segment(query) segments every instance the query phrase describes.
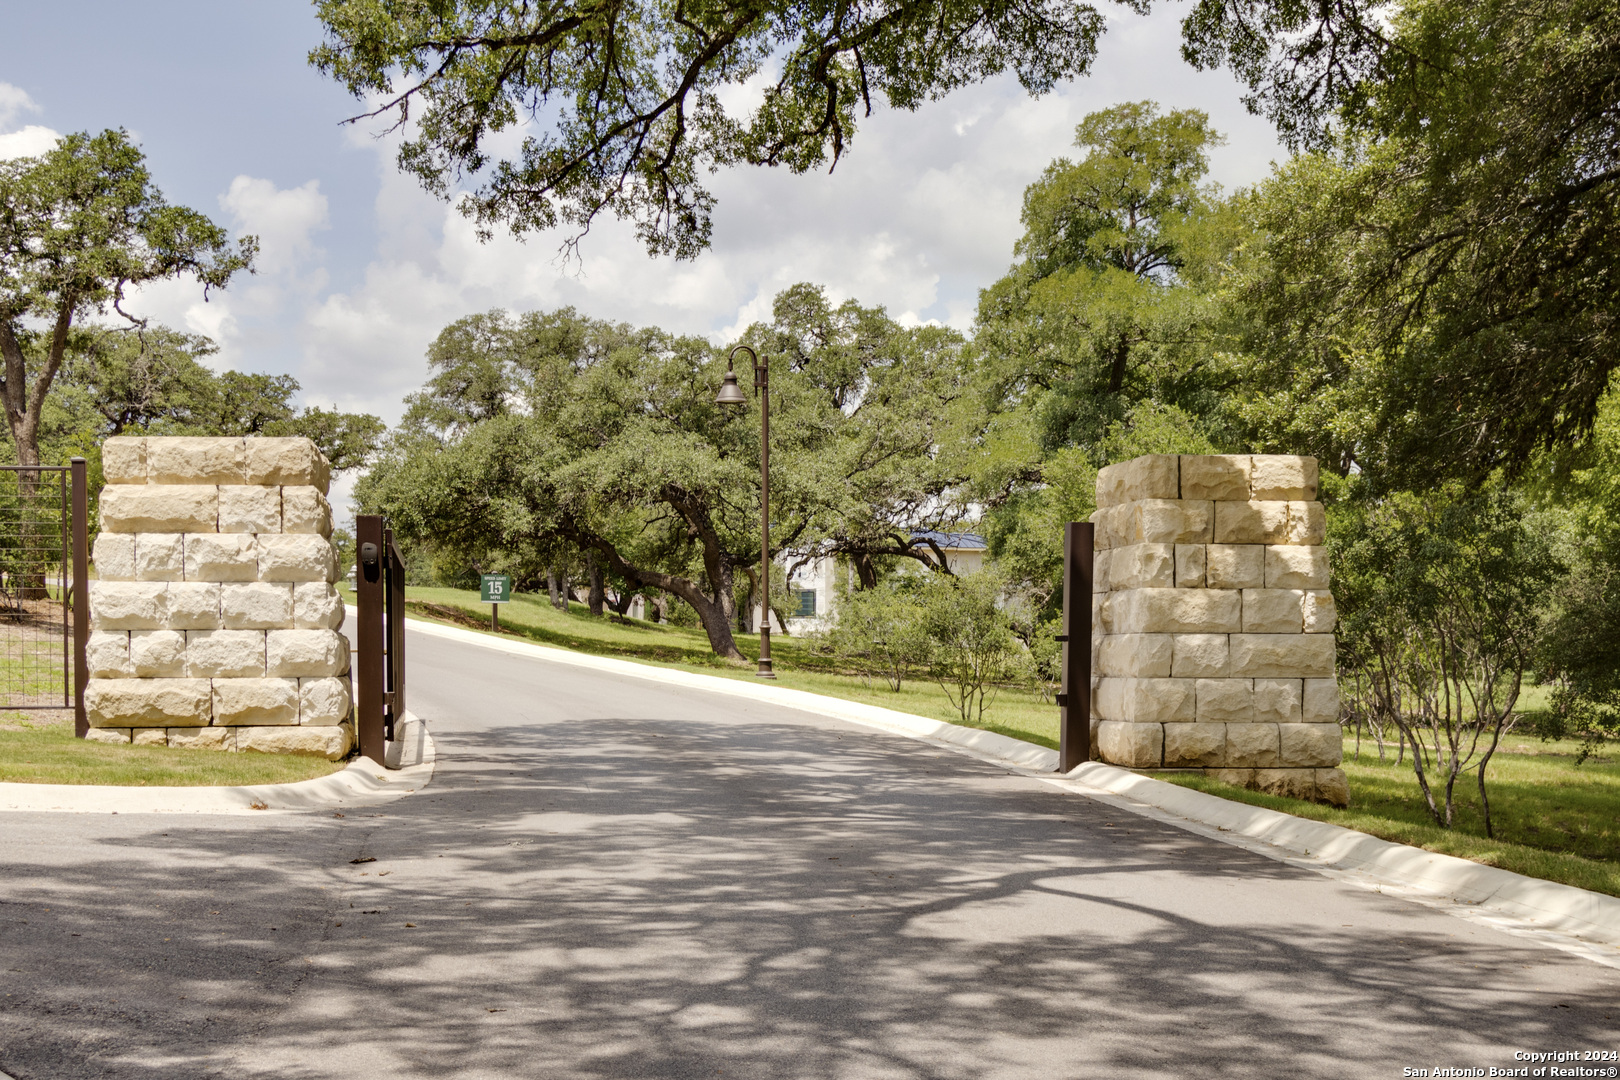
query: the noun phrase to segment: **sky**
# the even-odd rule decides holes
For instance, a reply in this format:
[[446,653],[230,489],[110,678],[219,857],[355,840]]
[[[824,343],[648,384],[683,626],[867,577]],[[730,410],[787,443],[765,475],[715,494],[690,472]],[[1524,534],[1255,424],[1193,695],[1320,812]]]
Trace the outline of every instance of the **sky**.
[[478,243],[469,222],[394,168],[394,146],[374,125],[342,125],[359,105],[305,62],[322,33],[311,4],[294,1],[99,0],[0,0],[0,20],[13,44],[0,58],[0,158],[39,153],[63,132],[124,127],[139,144],[164,195],[262,243],[257,273],[204,300],[194,281],[164,283],[135,298],[132,311],[217,340],[216,367],[294,375],[305,403],[375,413],[392,424],[426,376],[425,350],[440,329],[460,316],[497,307],[527,311],[570,305],[591,316],[703,335],[720,345],[769,312],[774,294],[800,280],[823,285],[832,299],[884,305],[896,319],[970,328],[978,294],[1011,264],[1023,191],[1054,158],[1071,154],[1074,127],[1087,113],[1124,101],[1151,99],[1168,108],[1204,108],[1228,142],[1213,152],[1211,178],[1229,189],[1257,183],[1285,153],[1268,123],[1244,112],[1237,84],[1225,72],[1196,73],[1178,57],[1180,4],[1161,5],[1145,18],[1111,5],[1093,74],[1035,100],[1009,77],[966,88],[910,114],[878,107],[831,174],[743,168],[711,177],[717,201],[712,248],[690,263],[649,257],[628,228],[611,222],[592,229],[576,265],[559,260],[560,234]]

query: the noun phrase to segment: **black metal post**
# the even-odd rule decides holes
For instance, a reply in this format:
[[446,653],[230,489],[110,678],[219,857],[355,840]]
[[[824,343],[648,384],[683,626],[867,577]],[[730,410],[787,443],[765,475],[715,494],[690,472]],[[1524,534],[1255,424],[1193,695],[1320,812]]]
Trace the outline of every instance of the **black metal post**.
[[388,571],[387,580],[387,687],[385,729],[385,739],[393,742],[396,732],[395,726],[406,711],[405,585],[405,566],[395,543],[394,535],[385,518],[384,537]]
[[770,651],[770,625],[771,611],[769,601],[770,560],[769,513],[769,390],[768,358],[755,364],[756,386],[760,393],[761,411],[761,505],[762,509],[761,524],[761,610],[760,653],[756,675],[762,678],[775,678]]
[[358,569],[356,580],[356,604],[359,614],[356,632],[356,737],[360,754],[378,763],[384,761],[386,676],[384,651],[385,619],[385,559],[383,519],[380,515],[356,515],[356,534]]
[[1091,697],[1092,621],[1095,526],[1088,522],[1070,522],[1065,527],[1064,546],[1063,617],[1060,706],[1059,773],[1067,773],[1083,762],[1093,759],[1091,736]]
[[89,728],[85,706],[85,697],[88,679],[86,652],[89,630],[89,576],[87,464],[83,457],[73,457],[70,462],[72,493],[72,528],[73,658],[75,729],[77,737],[84,738]]

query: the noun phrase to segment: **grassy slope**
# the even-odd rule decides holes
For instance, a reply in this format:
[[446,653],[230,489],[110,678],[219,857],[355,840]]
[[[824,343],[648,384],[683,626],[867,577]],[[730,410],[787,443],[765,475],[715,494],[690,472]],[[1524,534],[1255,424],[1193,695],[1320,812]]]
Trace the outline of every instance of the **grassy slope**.
[[346,764],[311,757],[101,744],[74,739],[71,721],[44,721],[38,713],[29,719],[8,719],[0,729],[0,782],[142,786],[225,786],[292,782],[330,774]]
[[[1459,779],[1457,824],[1451,831],[1436,827],[1429,818],[1408,764],[1378,763],[1375,747],[1364,740],[1360,762],[1353,759],[1354,742],[1347,739],[1345,768],[1352,790],[1352,807],[1343,810],[1247,792],[1198,777],[1165,772],[1161,778],[1240,801],[1260,805],[1517,872],[1620,896],[1620,766],[1610,755],[1574,766],[1575,743],[1539,743],[1531,737],[1510,738],[1494,760],[1488,782],[1497,840],[1485,839],[1472,774]],[[714,658],[701,631],[631,620],[592,619],[576,604],[566,616],[535,595],[520,595],[501,609],[502,632],[548,645],[749,680],[752,670]],[[958,723],[962,719],[936,684],[910,682],[896,695],[880,683],[868,687],[826,658],[811,655],[800,638],[774,636],[773,649],[779,684]],[[1044,746],[1055,746],[1057,709],[1026,690],[1002,690],[988,710],[982,727]],[[471,591],[413,587],[407,591],[413,615],[487,629],[490,609]],[[738,642],[744,652],[753,657],[757,638]]]

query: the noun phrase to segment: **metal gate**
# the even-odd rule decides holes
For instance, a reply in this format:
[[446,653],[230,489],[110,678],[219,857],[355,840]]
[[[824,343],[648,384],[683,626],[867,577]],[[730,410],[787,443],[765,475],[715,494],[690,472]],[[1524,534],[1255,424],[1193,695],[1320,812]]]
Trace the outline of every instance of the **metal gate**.
[[386,743],[394,741],[396,725],[406,712],[405,687],[405,569],[386,518],[380,515],[356,515],[357,568],[355,597],[359,620],[356,633],[356,736],[360,754],[380,763],[386,760]]
[[[83,645],[88,633],[88,607],[80,584],[87,579],[85,461],[75,458],[70,466],[0,466],[0,712],[74,709],[82,697]],[[83,732],[82,708],[78,708],[77,727]]]

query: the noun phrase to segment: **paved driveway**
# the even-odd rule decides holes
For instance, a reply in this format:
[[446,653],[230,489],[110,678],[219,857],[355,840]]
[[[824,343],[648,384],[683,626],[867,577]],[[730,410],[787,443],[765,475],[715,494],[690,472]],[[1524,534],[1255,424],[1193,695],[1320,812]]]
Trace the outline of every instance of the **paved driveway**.
[[1620,1049],[1620,971],[1130,815],[949,751],[819,718],[419,637],[411,641],[413,710],[429,720],[440,746],[438,773],[428,790],[374,811],[219,817],[0,814],[0,1070],[22,1080],[88,1077],[501,1077],[573,1078],[1398,1077],[1409,1067],[1511,1065],[1514,1050]]

